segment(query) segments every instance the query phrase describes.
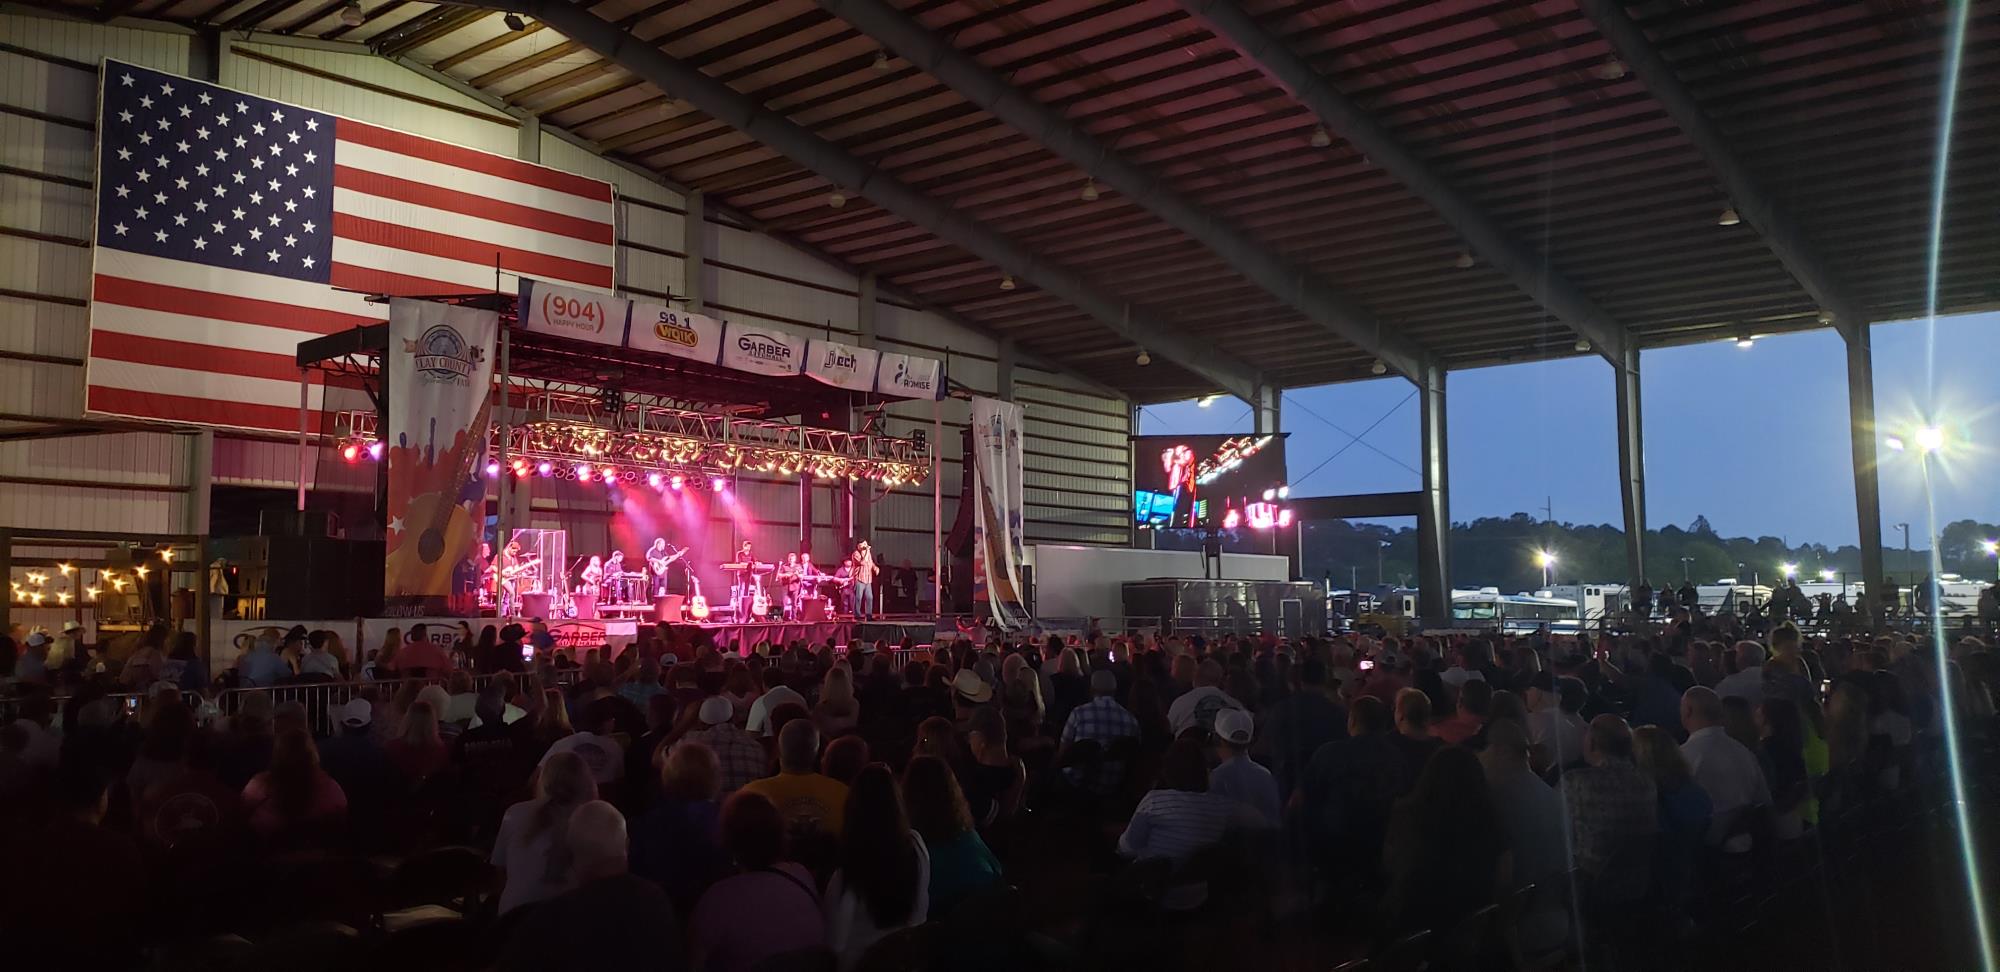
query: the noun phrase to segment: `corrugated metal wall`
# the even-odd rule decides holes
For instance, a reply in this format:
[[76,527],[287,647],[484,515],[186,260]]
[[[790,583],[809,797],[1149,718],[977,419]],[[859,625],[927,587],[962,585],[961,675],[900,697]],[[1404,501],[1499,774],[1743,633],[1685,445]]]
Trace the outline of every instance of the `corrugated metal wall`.
[[[190,42],[177,34],[0,15],[0,30],[10,43],[49,57],[0,52],[0,104],[26,111],[0,111],[0,226],[0,399],[0,412],[74,419],[80,407],[80,368],[44,358],[81,359],[85,345],[89,233],[95,76],[78,65],[110,56],[185,74]],[[1127,403],[1024,361],[1014,371],[1015,393],[1027,412],[1027,533],[1033,541],[1120,544],[1128,537]],[[519,122],[469,97],[372,55],[239,42],[220,62],[223,84],[375,123],[509,155],[520,151]],[[785,243],[711,216],[706,223],[706,301],[714,312],[799,332],[852,337],[857,333],[859,280]],[[676,192],[545,132],[538,147],[543,164],[616,183],[620,196],[619,284],[634,296],[684,294],[685,202]],[[132,434],[63,440],[0,450],[0,474],[21,475],[25,463],[49,477],[186,486],[186,452],[171,435]],[[7,521],[162,531],[180,528],[184,492],[55,489],[0,484],[0,513]],[[985,395],[996,392],[998,347],[991,338],[924,311],[885,300],[877,303],[877,336],[881,348],[944,357],[952,380]],[[711,519],[711,549],[720,550],[747,532],[761,550],[790,549],[797,538],[798,485],[772,476],[745,476],[736,493],[740,508],[733,520],[717,509]],[[929,563],[934,516],[927,484],[892,491],[875,506],[876,544],[885,560]],[[289,488],[296,459],[283,444],[224,439],[215,446],[216,483]],[[600,493],[537,495],[536,522],[573,529],[573,550],[603,540],[609,503]],[[956,400],[941,403],[945,524],[955,516],[960,473],[957,453],[968,406]],[[832,557],[835,489],[813,488],[814,543],[824,560]],[[889,432],[932,434],[933,404],[916,401],[893,406]]]

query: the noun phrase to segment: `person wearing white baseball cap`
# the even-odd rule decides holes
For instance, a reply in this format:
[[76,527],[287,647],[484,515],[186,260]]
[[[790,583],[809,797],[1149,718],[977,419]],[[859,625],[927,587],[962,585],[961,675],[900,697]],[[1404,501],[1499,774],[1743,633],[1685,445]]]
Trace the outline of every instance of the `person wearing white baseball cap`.
[[726,697],[710,696],[702,701],[696,715],[703,727],[686,733],[682,742],[702,742],[715,752],[719,769],[720,791],[727,794],[754,780],[769,775],[769,758],[759,739],[733,723],[735,707]]
[[1256,814],[1263,826],[1275,828],[1282,824],[1282,804],[1276,779],[1270,771],[1250,758],[1247,752],[1254,737],[1254,718],[1250,712],[1240,709],[1221,709],[1215,713],[1214,730],[1218,740],[1219,765],[1211,772],[1210,791],[1229,797],[1243,804]]

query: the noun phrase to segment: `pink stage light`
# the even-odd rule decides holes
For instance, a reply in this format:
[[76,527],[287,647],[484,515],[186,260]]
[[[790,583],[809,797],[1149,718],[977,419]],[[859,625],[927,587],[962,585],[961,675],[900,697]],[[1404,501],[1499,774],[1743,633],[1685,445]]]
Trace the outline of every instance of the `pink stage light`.
[[675,490],[679,490],[683,488],[685,481],[683,475],[676,474],[671,477],[670,482],[671,488]]
[[611,484],[617,482],[618,478],[618,470],[614,467],[606,466],[600,472],[600,476],[603,482],[607,484]]
[[577,480],[583,482],[587,482],[591,480],[592,476],[592,468],[586,464],[577,464],[574,469],[575,475]]
[[485,472],[488,477],[497,477],[501,468],[497,462],[489,461],[485,467]]
[[727,490],[728,483],[723,477],[712,477],[710,483],[712,490],[719,492],[723,492]]
[[657,472],[648,473],[647,479],[649,486],[657,490],[661,488],[663,483],[663,478],[661,474]]
[[383,443],[379,441],[375,441],[368,444],[367,451],[369,458],[378,460],[382,457],[384,448]]
[[360,453],[360,449],[357,445],[350,443],[341,450],[341,454],[345,461],[352,463],[358,460]]
[[551,463],[547,461],[542,461],[537,468],[538,474],[544,477],[552,476],[553,472],[553,468]]

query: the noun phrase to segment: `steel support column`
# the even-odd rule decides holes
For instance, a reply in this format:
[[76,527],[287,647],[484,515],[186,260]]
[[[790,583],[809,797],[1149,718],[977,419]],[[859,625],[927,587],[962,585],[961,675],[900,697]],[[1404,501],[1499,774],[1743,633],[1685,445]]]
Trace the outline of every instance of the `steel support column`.
[[706,200],[704,192],[697,190],[684,195],[683,236],[683,289],[688,299],[687,309],[693,313],[705,313],[706,285]]
[[1010,402],[1015,400],[1014,373],[1016,358],[1016,350],[1013,340],[1003,339],[997,342],[995,398]]
[[1646,532],[1644,442],[1641,406],[1640,357],[1636,346],[1627,345],[1614,367],[1620,484],[1626,552],[1628,584],[1645,580],[1645,559],[1644,544]]
[[517,131],[517,159],[538,164],[541,158],[541,145],[542,127],[540,117],[530,114],[520,119],[520,125]]
[[1253,411],[1253,431],[1258,434],[1275,434],[1281,431],[1282,390],[1271,385],[1260,385],[1256,390],[1256,399],[1250,403]]
[[1420,409],[1421,502],[1418,512],[1418,563],[1419,617],[1428,623],[1444,624],[1450,621],[1448,464],[1447,459],[1446,374],[1442,366],[1431,364],[1424,369],[1419,387]]
[[[872,508],[876,496],[874,484],[865,481],[857,484],[849,480],[845,495],[849,507],[850,523],[844,554],[852,549],[856,541],[873,539],[873,521]],[[878,279],[873,272],[862,273],[859,279],[856,316],[857,342],[861,347],[872,348],[877,346]],[[850,429],[859,429],[861,419],[850,410]],[[931,448],[936,451],[937,444],[933,441]]]
[[1878,618],[1882,607],[1880,600],[1885,589],[1880,500],[1876,445],[1875,401],[1870,327],[1864,324],[1846,342],[1852,466],[1863,579],[1870,604],[1874,606]]

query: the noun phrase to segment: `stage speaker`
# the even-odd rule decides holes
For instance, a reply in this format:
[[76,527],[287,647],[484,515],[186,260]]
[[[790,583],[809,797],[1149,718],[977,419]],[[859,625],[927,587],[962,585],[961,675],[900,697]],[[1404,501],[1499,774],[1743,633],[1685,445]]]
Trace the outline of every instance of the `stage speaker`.
[[678,594],[667,594],[658,596],[654,600],[654,619],[656,623],[678,623],[682,621],[682,608],[683,596]]
[[384,549],[382,541],[348,541],[322,537],[268,536],[248,549],[258,560],[244,566],[239,575],[244,582],[240,594],[264,597],[263,617],[274,619],[306,619],[372,616],[382,610]]
[[595,620],[597,616],[597,595],[577,593],[572,595],[572,600],[575,618],[585,620]]
[[812,597],[802,599],[800,621],[804,623],[826,622],[829,618],[829,599],[822,597]]
[[300,530],[300,513],[295,510],[278,510],[266,509],[259,512],[259,534],[263,536],[281,536],[332,537],[340,534],[339,517],[327,510],[308,510],[304,512],[304,531]]
[[528,593],[520,595],[522,616],[530,618],[541,618],[547,620],[552,619],[551,609],[552,601],[552,595],[547,593]]

